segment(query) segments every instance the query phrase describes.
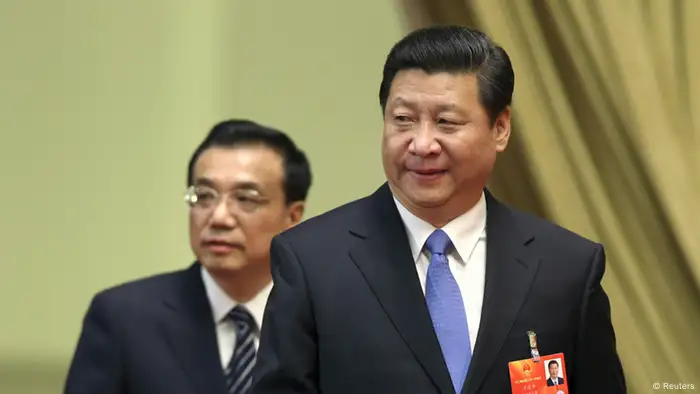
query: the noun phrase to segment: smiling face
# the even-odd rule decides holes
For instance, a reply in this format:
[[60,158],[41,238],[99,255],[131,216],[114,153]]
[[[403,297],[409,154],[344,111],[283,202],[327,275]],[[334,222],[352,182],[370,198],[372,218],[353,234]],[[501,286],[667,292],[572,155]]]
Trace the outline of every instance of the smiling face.
[[235,148],[219,147],[209,148],[198,158],[193,170],[193,183],[199,195],[199,202],[190,208],[190,244],[198,260],[213,274],[228,275],[243,272],[260,272],[269,271],[269,255],[270,243],[273,236],[299,222],[303,214],[304,202],[287,203],[284,188],[284,170],[282,158],[276,151],[261,145],[243,145]]
[[397,73],[391,85],[384,116],[384,131],[382,145],[383,164],[390,187],[400,202],[415,214],[439,227],[468,210],[478,201],[494,166],[497,154],[506,148],[510,133],[510,112],[507,108],[492,123],[486,110],[480,102],[478,80],[474,74],[426,73],[421,70],[405,70]]

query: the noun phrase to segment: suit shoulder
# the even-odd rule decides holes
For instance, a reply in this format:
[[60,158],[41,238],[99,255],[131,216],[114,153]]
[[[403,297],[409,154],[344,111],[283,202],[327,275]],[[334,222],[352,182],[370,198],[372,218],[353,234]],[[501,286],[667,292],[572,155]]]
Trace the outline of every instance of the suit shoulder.
[[573,251],[590,251],[602,246],[599,243],[553,222],[526,212],[510,209],[517,221],[523,225],[528,231],[533,232],[536,237],[546,242],[550,246]]
[[93,307],[98,308],[118,309],[142,306],[144,304],[155,298],[154,295],[167,291],[180,281],[185,274],[184,270],[155,274],[148,276],[121,283],[104,289],[95,294],[92,300]]
[[309,218],[279,235],[291,242],[303,242],[307,240],[316,240],[341,231],[346,231],[350,222],[357,220],[368,207],[368,199],[371,197],[365,197],[344,204],[322,214]]

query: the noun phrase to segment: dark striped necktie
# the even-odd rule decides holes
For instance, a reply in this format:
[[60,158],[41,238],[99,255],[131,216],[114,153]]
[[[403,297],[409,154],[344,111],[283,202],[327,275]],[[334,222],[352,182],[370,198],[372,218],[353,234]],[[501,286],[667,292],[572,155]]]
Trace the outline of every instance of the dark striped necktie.
[[234,308],[229,312],[228,317],[234,322],[236,329],[236,342],[234,351],[231,359],[225,371],[226,384],[229,394],[247,394],[250,390],[252,379],[251,373],[256,359],[255,338],[257,330],[257,326],[251,314],[243,306],[239,305]]

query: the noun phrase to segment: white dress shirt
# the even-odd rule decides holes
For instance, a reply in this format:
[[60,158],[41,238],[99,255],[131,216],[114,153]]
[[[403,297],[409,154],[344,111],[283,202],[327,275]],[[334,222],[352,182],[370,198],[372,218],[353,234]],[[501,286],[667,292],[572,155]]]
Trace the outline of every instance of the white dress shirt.
[[[472,352],[476,342],[480,322],[484,291],[486,258],[486,205],[485,196],[482,192],[481,198],[473,208],[450,222],[442,228],[452,241],[453,247],[448,249],[447,257],[450,269],[460,289],[466,314]],[[430,260],[430,254],[424,246],[428,238],[436,228],[430,224],[416,216],[403,206],[398,199],[394,198],[397,207],[407,232],[410,246],[424,294],[428,267]]]
[[[239,304],[231,299],[219,286],[204,267],[201,267],[201,273],[207,296],[209,300],[213,314],[220,357],[221,358],[222,370],[226,368],[232,356],[236,342],[236,336],[235,325],[231,320],[226,318],[231,309]],[[268,285],[264,288],[253,298],[249,302],[242,304],[251,314],[257,325],[258,333],[262,323],[265,306],[273,284],[272,280]],[[259,337],[255,337],[255,346],[257,350],[259,341]]]

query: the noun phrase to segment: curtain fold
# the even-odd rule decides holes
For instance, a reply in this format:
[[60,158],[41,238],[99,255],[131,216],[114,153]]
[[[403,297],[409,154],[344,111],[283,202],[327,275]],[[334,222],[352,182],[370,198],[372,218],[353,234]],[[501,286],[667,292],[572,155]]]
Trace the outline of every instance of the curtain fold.
[[697,334],[700,323],[700,215],[700,129],[700,52],[692,37],[700,37],[700,2],[643,0],[535,1],[505,0],[403,0],[411,28],[440,24],[457,24],[481,28],[509,51],[516,73],[513,113],[513,142],[497,166],[491,186],[495,193],[511,204],[544,217],[604,244],[609,260],[604,285],[611,298],[618,343],[631,392],[648,392],[654,382],[692,382],[698,375],[700,341]]

